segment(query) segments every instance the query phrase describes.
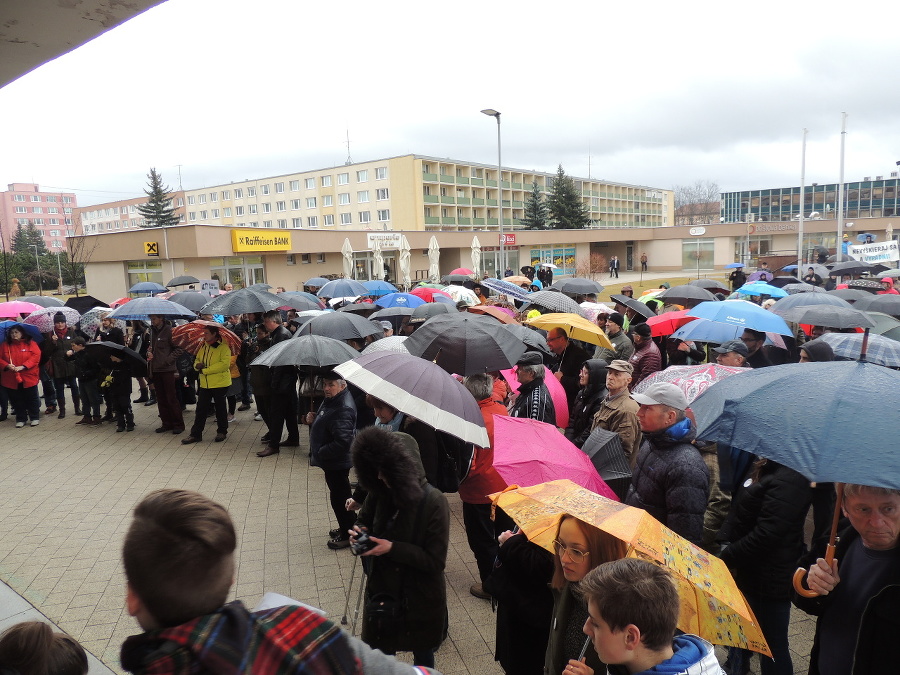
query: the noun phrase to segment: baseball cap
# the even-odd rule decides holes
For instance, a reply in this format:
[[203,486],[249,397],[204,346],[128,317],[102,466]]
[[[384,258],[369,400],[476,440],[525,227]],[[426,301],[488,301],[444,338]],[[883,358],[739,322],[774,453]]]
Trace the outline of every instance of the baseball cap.
[[679,410],[683,410],[687,409],[688,405],[687,399],[683,391],[676,385],[669,383],[662,382],[653,384],[640,394],[632,394],[631,398],[641,405],[666,405]]
[[383,330],[391,330],[393,329],[393,325],[389,321],[383,320],[384,321],[380,321],[380,325]]
[[722,354],[730,352],[735,352],[745,357],[749,355],[749,351],[745,343],[740,340],[732,340],[722,344],[722,345],[713,349],[713,351]]
[[627,361],[618,359],[612,361],[607,368],[609,370],[615,370],[620,372],[624,372],[629,374],[633,374],[634,368],[632,364]]

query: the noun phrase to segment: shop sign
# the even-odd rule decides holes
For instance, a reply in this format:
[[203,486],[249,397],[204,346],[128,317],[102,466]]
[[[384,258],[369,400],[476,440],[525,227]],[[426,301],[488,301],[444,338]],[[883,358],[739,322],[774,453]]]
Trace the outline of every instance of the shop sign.
[[366,233],[367,243],[367,249],[373,249],[376,241],[380,246],[381,250],[386,250],[399,249],[401,245],[402,233],[398,232],[390,232],[374,233],[370,232]]
[[254,252],[289,251],[292,247],[291,236],[290,232],[253,229],[231,229],[233,252]]

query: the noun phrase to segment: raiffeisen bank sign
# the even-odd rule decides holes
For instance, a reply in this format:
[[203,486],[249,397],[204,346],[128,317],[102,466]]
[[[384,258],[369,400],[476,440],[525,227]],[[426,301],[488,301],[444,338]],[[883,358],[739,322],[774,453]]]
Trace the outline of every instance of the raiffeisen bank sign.
[[254,229],[233,229],[231,232],[233,252],[280,252],[292,250],[291,232],[280,232],[276,233]]

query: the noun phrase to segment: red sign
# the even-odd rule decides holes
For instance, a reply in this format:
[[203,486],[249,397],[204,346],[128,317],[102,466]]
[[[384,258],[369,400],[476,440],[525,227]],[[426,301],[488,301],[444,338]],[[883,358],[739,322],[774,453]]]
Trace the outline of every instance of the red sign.
[[505,233],[500,236],[502,237],[501,244],[509,246],[516,246],[516,233]]

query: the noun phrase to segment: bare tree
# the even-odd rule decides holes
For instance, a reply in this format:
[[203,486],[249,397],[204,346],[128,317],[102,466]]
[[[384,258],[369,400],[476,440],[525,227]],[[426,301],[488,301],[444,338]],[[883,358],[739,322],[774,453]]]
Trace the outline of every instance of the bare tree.
[[597,275],[601,275],[608,269],[608,262],[605,256],[601,253],[595,251],[590,253],[588,259],[581,259],[576,263],[575,276],[595,280]]
[[99,237],[95,236],[88,237],[84,233],[80,222],[75,222],[76,218],[80,219],[80,215],[73,215],[73,228],[75,235],[66,238],[67,250],[65,261],[61,263],[63,274],[71,279],[74,286],[74,292],[77,298],[79,291],[79,283],[85,282],[85,266],[91,259],[100,242]]
[[675,203],[675,215],[676,225],[692,225],[718,223],[720,211],[720,190],[718,185],[715,181],[699,180],[690,185],[677,185],[673,187]]

